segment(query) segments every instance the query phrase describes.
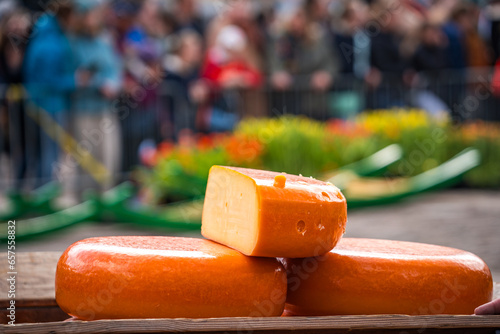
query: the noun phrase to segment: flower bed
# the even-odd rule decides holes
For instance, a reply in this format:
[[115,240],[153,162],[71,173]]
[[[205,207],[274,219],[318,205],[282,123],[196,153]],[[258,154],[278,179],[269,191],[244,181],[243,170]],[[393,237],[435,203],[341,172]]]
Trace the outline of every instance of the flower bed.
[[203,196],[210,167],[215,164],[257,168],[305,175],[320,178],[327,172],[363,158],[392,143],[399,143],[404,151],[404,158],[390,167],[388,171],[389,176],[412,176],[437,166],[467,147],[473,146],[481,151],[482,165],[465,175],[465,184],[475,187],[500,187],[500,124],[479,122],[457,125],[452,124],[447,117],[435,118],[419,110],[396,109],[362,113],[351,121],[333,120],[325,123],[311,120],[304,117],[290,116],[268,119],[250,119],[241,122],[233,133],[205,135],[189,140],[184,140],[178,145],[167,143],[160,144],[146,162],[147,167],[140,170],[138,176],[147,196],[145,201],[155,204],[167,200],[176,200]]

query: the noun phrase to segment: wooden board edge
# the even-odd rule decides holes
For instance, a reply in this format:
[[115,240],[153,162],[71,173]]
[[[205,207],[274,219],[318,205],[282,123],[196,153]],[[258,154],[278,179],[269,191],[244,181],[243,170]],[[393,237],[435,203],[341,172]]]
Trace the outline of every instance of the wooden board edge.
[[485,316],[459,315],[416,316],[398,315],[367,315],[365,316],[337,316],[315,317],[282,317],[260,318],[221,318],[199,319],[137,319],[115,320],[77,321],[28,324],[21,324],[14,326],[0,325],[0,332],[7,333],[28,333],[49,332],[53,334],[62,333],[90,333],[103,332],[126,333],[184,332],[206,332],[210,331],[217,332],[257,331],[274,330],[279,331],[296,330],[319,330],[323,329],[344,330],[355,330],[382,329],[386,330],[407,329],[473,329],[477,328],[486,329],[500,329],[500,315]]

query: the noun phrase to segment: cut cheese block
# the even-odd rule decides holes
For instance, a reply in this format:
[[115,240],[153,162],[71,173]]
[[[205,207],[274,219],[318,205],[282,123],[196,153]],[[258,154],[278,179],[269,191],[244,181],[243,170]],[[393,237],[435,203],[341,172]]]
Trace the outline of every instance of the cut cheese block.
[[490,270],[482,260],[473,254],[460,250],[445,247],[416,243],[382,240],[343,238],[335,249],[321,257],[305,259],[283,259],[288,273],[288,289],[286,314],[301,315],[349,315],[372,314],[400,314],[417,315],[440,314],[472,314],[476,307],[492,299],[493,285]]
[[202,217],[202,233],[205,237],[238,250],[247,255],[267,257],[287,257],[292,258],[322,255],[332,249],[344,233],[347,216],[346,200],[338,188],[328,183],[309,178],[281,173],[232,167],[213,166],[210,171]]
[[84,320],[130,318],[167,318],[182,317],[191,318],[249,316],[278,316],[282,314],[286,295],[286,274],[282,265],[276,259],[247,257],[236,251],[208,240],[191,238],[157,237],[103,237],[82,240],[69,247],[60,258],[57,267],[55,286],[56,300],[62,310],[71,315]]

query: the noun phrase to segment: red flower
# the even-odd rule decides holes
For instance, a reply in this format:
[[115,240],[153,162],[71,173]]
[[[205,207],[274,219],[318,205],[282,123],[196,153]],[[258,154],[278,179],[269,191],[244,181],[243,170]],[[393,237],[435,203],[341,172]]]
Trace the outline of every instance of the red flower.
[[256,139],[239,135],[241,136],[236,136],[230,137],[225,147],[226,150],[230,158],[234,163],[239,164],[247,163],[247,164],[255,162],[259,158],[262,153],[264,148],[261,142]]

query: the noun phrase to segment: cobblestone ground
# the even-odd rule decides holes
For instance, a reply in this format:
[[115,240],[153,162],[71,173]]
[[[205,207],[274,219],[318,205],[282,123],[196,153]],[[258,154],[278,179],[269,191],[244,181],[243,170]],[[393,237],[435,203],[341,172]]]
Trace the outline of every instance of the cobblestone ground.
[[[430,243],[463,249],[474,253],[483,258],[490,267],[493,273],[495,281],[500,282],[500,191],[490,191],[459,189],[424,195],[392,205],[355,210],[349,211],[346,237],[355,237],[379,238]],[[86,224],[74,227],[34,241],[22,243],[18,246],[18,251],[62,251],[73,242],[85,238],[95,236],[122,235],[152,235],[165,234],[189,236],[200,236],[199,232],[179,233],[160,231],[143,230],[136,226],[121,224],[114,224]]]

